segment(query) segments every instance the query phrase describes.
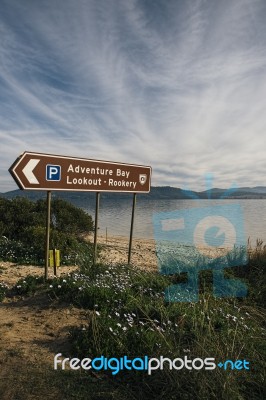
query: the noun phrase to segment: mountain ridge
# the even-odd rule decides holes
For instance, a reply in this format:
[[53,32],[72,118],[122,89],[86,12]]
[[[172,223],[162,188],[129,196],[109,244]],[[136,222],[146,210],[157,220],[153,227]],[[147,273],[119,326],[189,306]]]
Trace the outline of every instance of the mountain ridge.
[[[228,189],[214,188],[210,190],[200,191],[196,191],[184,190],[180,188],[176,188],[171,186],[152,186],[149,194],[140,194],[142,199],[218,199],[222,198],[227,199],[266,199],[266,187],[262,186],[250,187],[242,187],[235,189]],[[8,198],[11,199],[18,196],[21,197],[25,197],[34,200],[46,197],[46,191],[24,190],[18,189],[4,193],[0,193],[0,197]],[[53,196],[59,197],[71,201],[79,200],[88,198],[89,199],[95,197],[95,192],[64,191],[52,191]],[[131,197],[133,193],[123,193],[101,192],[101,198],[110,199],[125,199]]]

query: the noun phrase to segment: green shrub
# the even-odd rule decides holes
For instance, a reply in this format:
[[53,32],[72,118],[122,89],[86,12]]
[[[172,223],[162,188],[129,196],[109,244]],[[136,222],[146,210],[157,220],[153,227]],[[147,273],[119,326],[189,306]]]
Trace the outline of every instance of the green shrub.
[[41,277],[29,275],[28,276],[19,280],[14,287],[16,291],[17,294],[22,295],[29,295],[33,294],[38,290],[40,289],[40,286],[44,286],[45,282],[44,277]]
[[[46,238],[46,203],[43,199],[33,202],[24,198],[17,198],[9,200],[0,197],[0,233],[2,234],[0,240],[0,259],[5,260],[22,263],[44,264]],[[83,239],[84,234],[90,232],[94,229],[91,216],[86,214],[84,211],[61,199],[54,199],[51,205],[51,217],[50,248],[55,248],[60,249],[62,264],[69,264],[78,262],[79,257],[84,258],[88,261],[92,259],[92,246]]]
[[73,235],[79,236],[85,234],[94,230],[93,224],[92,217],[87,214],[81,209],[72,205],[64,200],[60,199],[54,199],[51,205],[51,213],[52,227],[58,231]]
[[0,240],[0,259],[17,263],[23,262],[27,264],[31,263],[29,262],[34,262],[38,263],[38,261],[37,256],[31,251],[34,250],[30,247],[25,245],[19,241],[11,240],[3,236]]

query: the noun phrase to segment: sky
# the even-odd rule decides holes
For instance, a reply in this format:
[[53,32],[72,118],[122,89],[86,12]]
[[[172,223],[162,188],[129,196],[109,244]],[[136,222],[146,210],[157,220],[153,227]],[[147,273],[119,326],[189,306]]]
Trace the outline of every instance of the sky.
[[214,187],[228,188],[234,183],[238,186],[266,186],[266,0],[0,0],[0,193],[18,188],[7,169],[23,151],[29,151],[152,166],[152,186],[170,186],[201,190],[205,188],[204,174],[213,174]]

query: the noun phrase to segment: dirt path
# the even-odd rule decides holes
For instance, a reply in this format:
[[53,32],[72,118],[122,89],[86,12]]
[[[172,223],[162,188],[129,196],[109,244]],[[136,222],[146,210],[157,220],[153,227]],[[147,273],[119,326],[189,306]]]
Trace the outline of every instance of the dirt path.
[[[54,352],[58,350],[59,352],[64,350],[64,342],[70,326],[83,322],[86,315],[85,311],[62,304],[58,305],[55,301],[41,294],[29,297],[7,297],[0,305],[0,356],[3,360],[3,352],[8,354],[11,351],[16,351],[33,361],[42,356],[42,362],[50,362]],[[30,266],[18,266],[11,263],[2,263],[0,265],[0,281],[5,282],[11,288],[20,279],[30,274],[40,276],[44,273],[42,268]],[[67,273],[77,269],[77,267],[63,267],[59,269],[59,275]]]
[[67,338],[70,327],[85,324],[86,316],[86,312],[76,308],[62,305],[54,304],[46,296],[38,295],[33,298],[6,300],[0,304],[0,358],[3,360],[11,354],[17,353],[32,362],[38,362],[52,364],[54,355],[59,352],[66,353],[69,351]]
[[[70,327],[75,326],[85,325],[87,318],[86,311],[65,304],[59,303],[43,294],[36,294],[35,296],[27,297],[7,297],[0,304],[0,399],[13,399],[12,385],[14,387],[14,376],[10,373],[16,371],[18,373],[22,372],[21,368],[27,368],[27,365],[45,366],[49,369],[53,370],[53,363],[54,355],[58,353],[69,354],[69,343],[68,336]],[[43,275],[43,269],[37,267],[27,266],[17,266],[10,263],[0,263],[0,282],[6,282],[11,288],[19,279],[29,275]],[[67,273],[78,268],[75,267],[61,267],[61,273]],[[7,384],[10,380],[11,384]]]

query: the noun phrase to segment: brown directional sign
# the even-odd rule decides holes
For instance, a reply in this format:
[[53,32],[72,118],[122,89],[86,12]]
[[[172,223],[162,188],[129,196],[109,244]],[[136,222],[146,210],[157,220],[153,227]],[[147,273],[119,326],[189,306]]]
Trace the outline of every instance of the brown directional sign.
[[18,185],[21,189],[38,190],[91,191],[99,192],[103,191],[110,192],[122,192],[147,193],[150,191],[151,167],[146,166],[105,161],[71,157],[38,153],[24,152],[14,163],[10,168],[9,171]]

